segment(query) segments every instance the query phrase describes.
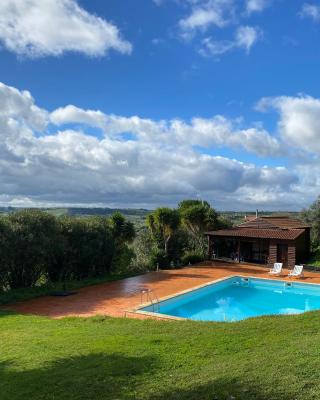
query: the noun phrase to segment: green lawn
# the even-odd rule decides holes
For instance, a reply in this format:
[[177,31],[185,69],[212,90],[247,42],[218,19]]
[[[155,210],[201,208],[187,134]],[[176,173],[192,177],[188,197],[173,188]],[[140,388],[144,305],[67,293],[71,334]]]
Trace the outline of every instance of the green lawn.
[[126,319],[98,318],[83,319],[71,318],[59,320],[2,313],[0,318],[0,400],[69,399],[98,400],[105,399],[192,400],[237,399],[271,400],[320,399],[320,312],[314,312],[298,316],[258,318],[232,324],[214,323],[142,321]]

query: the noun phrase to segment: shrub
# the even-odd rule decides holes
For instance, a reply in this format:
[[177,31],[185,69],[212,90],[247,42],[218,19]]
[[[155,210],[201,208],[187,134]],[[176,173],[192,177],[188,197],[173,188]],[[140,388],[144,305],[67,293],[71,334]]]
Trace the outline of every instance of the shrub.
[[10,240],[11,236],[10,225],[7,219],[2,217],[0,220],[0,292],[2,287],[3,288],[7,289],[9,284],[10,269],[12,256],[14,250],[11,244]]
[[134,262],[136,270],[146,271],[147,270],[154,269],[154,261],[152,258],[152,254],[156,246],[154,240],[150,231],[146,227],[141,229],[138,233],[133,245],[135,256]]
[[0,217],[0,290],[28,288],[49,282],[64,282],[70,280],[76,280],[99,277],[111,273],[111,266],[115,272],[126,272],[126,267],[130,269],[134,255],[133,250],[128,248],[127,244],[133,240],[135,233],[132,223],[125,220],[119,213],[110,218],[102,217],[87,217],[83,218],[67,217],[57,218],[52,215],[39,210],[24,210]]
[[132,248],[131,248],[126,245],[124,245],[121,250],[117,252],[114,257],[112,262],[111,271],[114,274],[120,274],[120,275],[131,271],[136,270],[135,266],[133,262],[135,258],[135,254]]
[[8,221],[10,225],[10,231],[7,232],[11,248],[10,258],[11,258],[8,268],[8,283],[11,288],[21,288],[34,286],[41,277],[47,273],[47,265],[52,261],[53,249],[58,232],[56,220],[52,215],[35,210],[23,210],[8,216]]
[[158,264],[159,268],[169,268],[170,266],[170,262],[167,256],[166,255],[164,250],[156,249],[155,248],[152,252],[151,257],[151,266],[155,269],[157,266]]
[[51,281],[78,280],[90,277],[96,277],[104,275],[110,272],[111,265],[115,250],[114,240],[111,227],[108,220],[103,217],[88,217],[79,219],[72,217],[64,217],[59,220],[60,234],[55,247],[55,258],[49,269],[49,276]]
[[182,258],[182,264],[184,265],[195,264],[200,262],[204,260],[203,256],[201,254],[193,252],[187,252]]

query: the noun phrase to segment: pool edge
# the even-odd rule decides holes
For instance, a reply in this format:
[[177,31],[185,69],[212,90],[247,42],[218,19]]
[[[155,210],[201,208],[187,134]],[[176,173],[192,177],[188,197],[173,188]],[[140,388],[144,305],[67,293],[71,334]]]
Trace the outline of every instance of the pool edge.
[[[308,285],[319,286],[320,289],[320,284],[313,283],[309,282],[302,282],[295,280],[289,279],[286,277],[278,279],[271,278],[250,276],[238,274],[235,274],[208,282],[176,293],[171,295],[165,296],[158,299],[157,303],[168,300],[197,290],[211,285],[231,279],[236,278],[254,279],[258,279],[270,281],[283,282],[292,282],[299,283],[304,285]],[[142,303],[141,305],[130,310],[126,310],[124,314],[134,314],[143,315],[147,317],[153,317],[154,319],[158,319],[182,321],[193,321],[189,318],[179,317],[148,311],[141,310],[146,307],[151,306],[155,303],[151,302],[148,302],[146,303]]]

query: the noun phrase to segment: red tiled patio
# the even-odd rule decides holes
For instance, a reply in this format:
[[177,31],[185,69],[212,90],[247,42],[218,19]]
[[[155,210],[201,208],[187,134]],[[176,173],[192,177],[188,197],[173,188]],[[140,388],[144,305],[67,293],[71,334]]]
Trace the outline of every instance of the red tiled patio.
[[[127,313],[128,310],[132,310],[141,305],[141,289],[152,289],[159,299],[219,279],[233,275],[239,275],[266,278],[271,278],[268,274],[269,269],[251,264],[234,264],[215,261],[200,264],[195,266],[172,270],[165,270],[150,273],[118,281],[101,284],[79,289],[76,295],[65,297],[59,297],[47,296],[1,307],[3,309],[15,311],[20,313],[40,315],[56,318],[71,316],[87,317],[97,315],[103,315],[119,317],[128,316],[142,318],[147,317],[137,314]],[[320,273],[306,272],[303,281],[310,283],[320,283]],[[284,270],[282,276],[273,279],[287,279],[288,270]]]

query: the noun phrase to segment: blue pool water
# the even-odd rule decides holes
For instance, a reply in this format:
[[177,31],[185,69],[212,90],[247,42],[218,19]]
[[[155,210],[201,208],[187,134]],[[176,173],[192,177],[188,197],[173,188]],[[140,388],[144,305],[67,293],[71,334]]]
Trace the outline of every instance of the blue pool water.
[[236,277],[232,277],[175,297],[141,309],[143,311],[154,312],[171,316],[187,318],[194,320],[209,321],[237,321],[253,317],[265,315],[274,315],[299,314],[308,311],[320,309],[320,285],[274,280]]

